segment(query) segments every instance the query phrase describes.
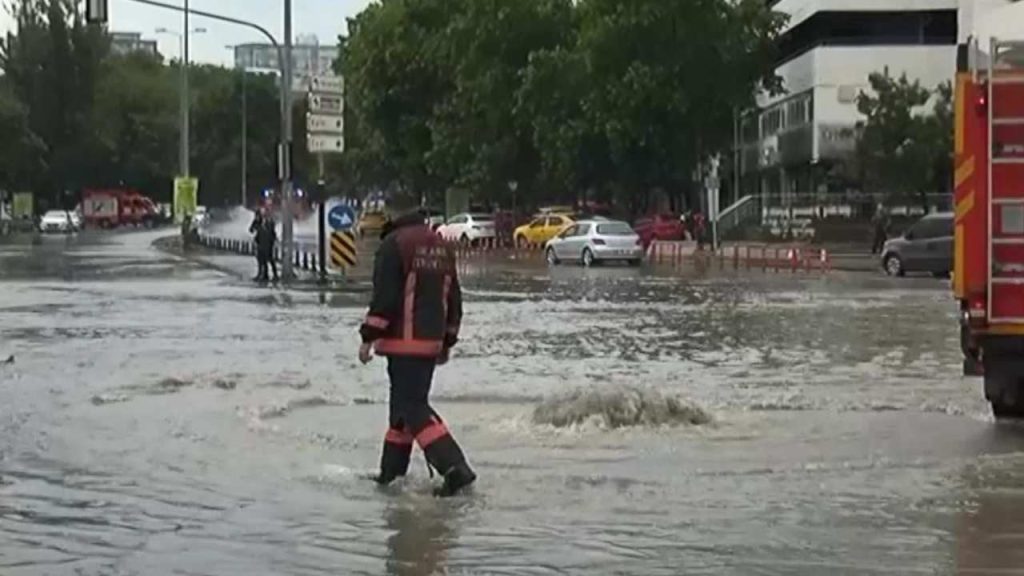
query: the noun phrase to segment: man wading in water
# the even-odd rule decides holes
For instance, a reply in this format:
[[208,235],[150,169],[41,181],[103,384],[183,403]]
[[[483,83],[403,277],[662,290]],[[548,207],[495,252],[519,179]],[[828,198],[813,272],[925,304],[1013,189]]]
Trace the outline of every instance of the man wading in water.
[[386,235],[376,255],[373,283],[373,296],[369,311],[360,330],[363,342],[359,350],[360,361],[365,364],[371,361],[374,352],[387,358],[390,383],[389,424],[384,443],[379,474],[375,479],[380,485],[386,485],[407,473],[414,441],[419,444],[429,465],[443,476],[444,485],[435,491],[438,496],[452,496],[475,481],[477,476],[470,468],[461,449],[440,417],[430,406],[428,399],[435,367],[448,361],[451,349],[457,342],[462,314],[461,290],[457,276],[454,253],[429,227],[425,215],[418,210],[399,218],[385,231]]

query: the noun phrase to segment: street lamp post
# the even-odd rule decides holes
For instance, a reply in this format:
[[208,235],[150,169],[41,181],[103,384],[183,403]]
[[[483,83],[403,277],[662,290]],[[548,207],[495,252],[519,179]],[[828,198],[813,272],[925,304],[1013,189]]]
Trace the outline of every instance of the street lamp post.
[[[188,33],[184,34],[162,27],[155,30],[156,34],[165,34],[177,37],[179,41],[179,48],[181,56],[180,65],[180,101],[179,105],[180,123],[180,141],[179,160],[181,176],[186,177],[190,176],[190,154],[189,141],[190,107],[188,73],[189,58],[188,53]],[[190,33],[201,34],[206,32],[206,28],[194,28]]]

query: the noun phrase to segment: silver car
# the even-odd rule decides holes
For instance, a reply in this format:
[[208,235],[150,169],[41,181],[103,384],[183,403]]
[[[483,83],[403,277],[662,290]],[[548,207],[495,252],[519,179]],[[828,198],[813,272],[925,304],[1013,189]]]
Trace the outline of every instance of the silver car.
[[928,272],[938,276],[948,275],[952,271],[953,261],[954,233],[954,215],[950,213],[939,213],[926,216],[920,220],[901,236],[887,241],[883,248],[881,262],[886,273],[892,276],[902,276],[909,272]]
[[614,260],[626,261],[632,265],[638,265],[643,261],[644,251],[639,236],[627,223],[619,221],[599,220],[585,220],[572,224],[545,245],[546,260],[553,265],[565,261],[576,261],[588,266],[605,261]]

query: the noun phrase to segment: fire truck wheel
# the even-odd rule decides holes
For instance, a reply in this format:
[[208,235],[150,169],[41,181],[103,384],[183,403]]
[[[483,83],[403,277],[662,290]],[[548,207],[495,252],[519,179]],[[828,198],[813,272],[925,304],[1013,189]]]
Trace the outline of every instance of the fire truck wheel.
[[1024,398],[1021,398],[1021,387],[1024,382],[1020,379],[997,373],[985,375],[985,393],[992,407],[993,415],[998,419],[1024,419]]
[[885,259],[885,263],[884,265],[886,273],[890,276],[897,277],[901,277],[905,275],[905,271],[903,267],[902,261],[898,255],[890,255]]

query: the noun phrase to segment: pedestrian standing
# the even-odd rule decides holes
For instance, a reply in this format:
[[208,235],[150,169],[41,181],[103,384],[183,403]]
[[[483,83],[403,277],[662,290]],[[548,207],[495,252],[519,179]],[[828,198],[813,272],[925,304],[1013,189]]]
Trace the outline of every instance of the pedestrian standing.
[[264,281],[269,280],[268,270],[273,272],[272,278],[275,282],[279,280],[275,251],[277,239],[276,224],[275,220],[271,216],[267,215],[263,219],[262,226],[264,245]]
[[872,219],[873,236],[872,247],[872,254],[879,254],[884,250],[884,246],[888,238],[890,223],[890,218],[883,204],[878,204],[874,217]]
[[469,466],[461,449],[445,423],[429,403],[429,395],[436,366],[447,363],[458,338],[462,314],[461,292],[452,248],[430,230],[425,213],[418,210],[395,220],[377,252],[374,270],[372,299],[368,313],[360,329],[362,340],[358,357],[363,364],[370,362],[374,352],[387,358],[387,370],[390,382],[389,427],[385,436],[379,474],[373,479],[381,485],[387,485],[407,473],[414,442],[419,444],[430,467],[442,475],[444,483],[435,493],[439,496],[452,496],[475,481],[476,476]]
[[249,233],[253,236],[253,241],[257,248],[255,251],[257,263],[257,274],[253,281],[261,281],[265,275],[266,269],[266,264],[264,260],[264,254],[259,245],[259,233],[263,224],[263,212],[261,208],[260,210],[256,211],[252,222],[249,228]]

